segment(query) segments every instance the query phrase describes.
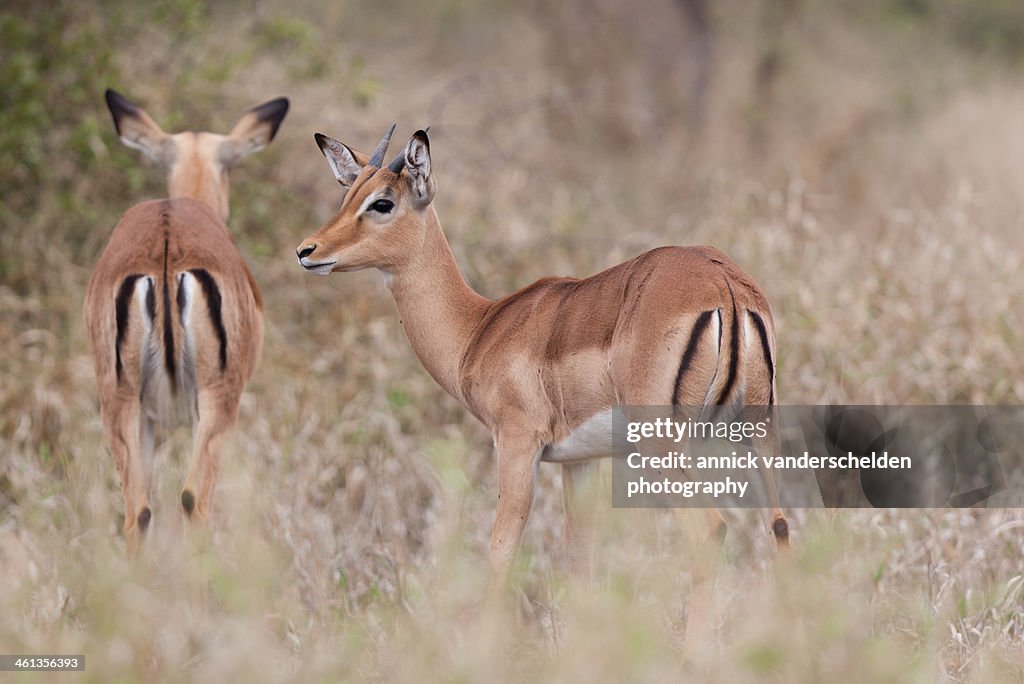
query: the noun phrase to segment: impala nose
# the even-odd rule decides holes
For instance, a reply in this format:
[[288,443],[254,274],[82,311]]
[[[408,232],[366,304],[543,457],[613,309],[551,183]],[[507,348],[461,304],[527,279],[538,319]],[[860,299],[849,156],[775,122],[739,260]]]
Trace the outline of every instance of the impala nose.
[[313,246],[301,247],[296,252],[299,259],[305,258],[313,253],[316,249],[316,245],[311,245]]

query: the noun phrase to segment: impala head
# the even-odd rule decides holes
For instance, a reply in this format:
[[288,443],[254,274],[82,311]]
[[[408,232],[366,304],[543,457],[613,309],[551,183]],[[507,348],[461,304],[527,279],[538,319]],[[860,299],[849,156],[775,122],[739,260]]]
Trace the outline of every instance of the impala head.
[[170,197],[188,197],[202,201],[211,207],[226,221],[229,213],[228,194],[229,172],[232,166],[248,155],[265,147],[274,137],[281,122],[288,111],[289,103],[286,98],[277,98],[250,109],[241,118],[229,134],[222,135],[206,132],[188,132],[169,134],[162,130],[144,110],[115,91],[108,89],[104,95],[120,140],[129,147],[140,150],[163,167],[167,173],[168,193]]
[[315,139],[339,183],[349,189],[338,212],[320,228],[301,243],[296,251],[300,264],[311,273],[324,276],[333,271],[350,271],[373,267],[389,270],[415,253],[421,244],[433,211],[429,208],[436,191],[436,183],[431,171],[429,141],[425,130],[416,131],[402,152],[385,166],[384,159],[394,126],[393,124],[372,155],[368,156],[322,134],[316,134]]

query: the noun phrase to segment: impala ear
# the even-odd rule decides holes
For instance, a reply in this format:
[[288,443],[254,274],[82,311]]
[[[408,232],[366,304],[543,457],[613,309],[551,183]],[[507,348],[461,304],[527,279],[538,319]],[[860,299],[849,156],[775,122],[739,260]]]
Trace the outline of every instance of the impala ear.
[[222,164],[229,167],[251,154],[262,149],[272,141],[289,108],[288,98],[281,97],[261,104],[247,111],[220,145],[219,158]]
[[159,163],[166,165],[173,160],[174,146],[170,135],[163,131],[143,109],[112,89],[106,89],[105,94],[106,102],[112,116],[114,125],[122,143],[131,148],[142,151],[146,156]]
[[404,152],[405,166],[408,172],[409,185],[414,197],[414,203],[420,206],[426,206],[432,201],[436,193],[436,182],[432,174],[429,144],[429,140],[426,131],[420,129],[414,133]]
[[363,168],[368,163],[369,157],[365,154],[353,149],[334,139],[317,132],[314,136],[321,151],[327,160],[330,167],[339,183],[345,187],[350,187]]

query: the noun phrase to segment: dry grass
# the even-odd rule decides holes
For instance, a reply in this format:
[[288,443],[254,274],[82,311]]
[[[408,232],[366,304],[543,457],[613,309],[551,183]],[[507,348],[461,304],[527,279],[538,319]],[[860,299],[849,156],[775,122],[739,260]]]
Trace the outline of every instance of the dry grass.
[[[64,41],[40,43],[41,95],[47,113],[13,121],[14,103],[5,103],[0,324],[0,653],[85,652],[88,680],[665,681],[687,667],[709,681],[991,682],[1024,680],[1024,530],[1015,511],[794,512],[796,551],[772,564],[765,535],[749,514],[734,512],[715,608],[716,646],[681,666],[677,643],[685,618],[687,560],[673,516],[609,509],[599,542],[600,586],[592,593],[577,591],[564,578],[558,470],[545,467],[520,566],[515,624],[501,626],[479,611],[495,485],[489,435],[434,384],[409,351],[380,276],[368,273],[311,279],[294,266],[293,247],[333,211],[341,197],[310,137],[316,129],[366,149],[394,119],[402,134],[431,123],[442,222],[472,285],[494,297],[546,274],[590,274],[658,244],[714,243],[754,274],[772,298],[780,332],[780,393],[785,403],[1021,403],[1024,398],[1021,252],[1017,234],[1024,211],[1024,85],[995,58],[968,50],[936,26],[886,14],[881,0],[863,8],[806,4],[774,31],[768,3],[717,5],[716,63],[703,129],[686,124],[690,34],[678,8],[665,0],[520,9],[455,2],[429,8],[407,1],[385,15],[367,5],[300,0],[239,10],[180,2],[65,6],[52,14]],[[224,454],[213,549],[194,558],[184,554],[175,500],[189,435],[176,432],[158,456],[162,469],[149,554],[136,565],[125,560],[116,474],[102,441],[92,370],[78,309],[89,269],[121,210],[161,191],[159,177],[115,142],[100,96],[82,83],[121,88],[169,126],[228,127],[244,107],[283,93],[294,103],[277,141],[234,174],[232,226],[266,297],[267,329],[263,361],[244,398],[237,432]],[[758,61],[773,49],[782,57],[780,75],[766,92],[755,85]],[[2,12],[6,32],[13,17],[42,19],[18,4]],[[207,609],[189,598],[204,586]]]

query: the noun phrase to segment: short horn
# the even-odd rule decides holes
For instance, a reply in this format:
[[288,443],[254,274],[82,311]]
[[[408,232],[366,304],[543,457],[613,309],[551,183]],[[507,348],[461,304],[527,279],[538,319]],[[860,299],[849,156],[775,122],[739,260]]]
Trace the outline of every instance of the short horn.
[[368,163],[369,166],[373,166],[379,168],[382,166],[384,157],[387,151],[391,137],[396,127],[396,123],[392,125],[379,143]]
[[395,156],[388,166],[389,170],[396,174],[399,174],[405,166],[405,152],[404,150]]

